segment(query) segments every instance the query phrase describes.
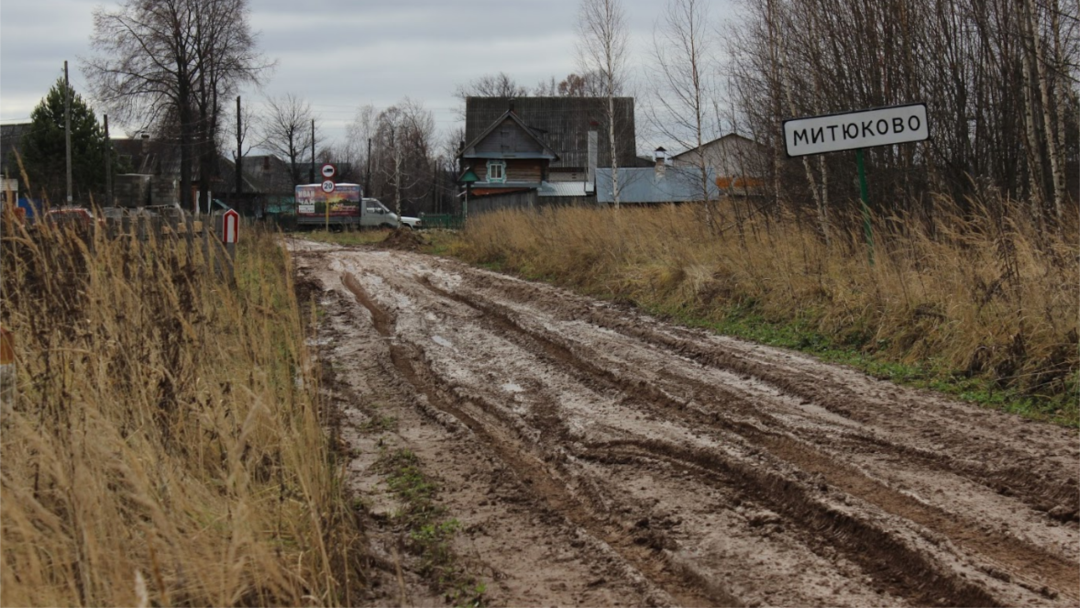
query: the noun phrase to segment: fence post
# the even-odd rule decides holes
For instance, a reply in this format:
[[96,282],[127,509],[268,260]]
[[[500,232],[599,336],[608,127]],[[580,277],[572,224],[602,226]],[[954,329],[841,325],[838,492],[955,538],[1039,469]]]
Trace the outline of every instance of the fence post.
[[14,407],[14,403],[17,395],[16,390],[17,375],[15,365],[13,336],[8,330],[0,326],[0,406],[6,409]]
[[204,260],[207,266],[207,272],[215,272],[215,266],[213,257],[211,256],[210,241],[210,236],[212,229],[208,222],[204,222],[202,228],[202,245]]
[[237,263],[237,241],[240,231],[240,216],[235,212],[230,210],[218,216],[214,224],[214,230],[218,233],[215,241],[220,247],[219,251],[222,255],[222,265],[230,285],[238,281],[233,269]]

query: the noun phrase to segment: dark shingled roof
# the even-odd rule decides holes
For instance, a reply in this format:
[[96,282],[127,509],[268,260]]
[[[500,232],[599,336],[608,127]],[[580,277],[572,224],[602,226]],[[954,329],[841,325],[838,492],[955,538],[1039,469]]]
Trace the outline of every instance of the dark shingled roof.
[[[598,132],[598,166],[611,167],[606,116],[607,98],[569,97],[467,97],[466,102],[466,123],[465,142],[473,142],[507,112],[513,102],[513,111],[522,122],[560,158],[551,162],[551,168],[583,168],[587,166],[588,132],[593,129]],[[637,166],[634,108],[634,99],[630,97],[614,98],[617,157],[620,166]]]

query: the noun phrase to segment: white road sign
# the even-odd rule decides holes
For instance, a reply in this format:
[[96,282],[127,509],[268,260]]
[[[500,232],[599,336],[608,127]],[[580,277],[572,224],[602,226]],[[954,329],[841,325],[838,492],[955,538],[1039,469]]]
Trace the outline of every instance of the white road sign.
[[783,127],[787,155],[791,157],[928,140],[929,133],[925,103],[904,105],[864,110],[848,113],[784,120]]
[[221,216],[221,227],[220,232],[222,242],[228,244],[236,243],[238,239],[238,234],[239,214],[235,210],[229,209]]
[[322,190],[327,193],[331,193],[335,190],[336,186],[335,182],[331,180],[325,180],[322,184]]
[[328,180],[334,177],[336,173],[336,167],[331,164],[324,164],[321,168],[321,174],[324,178]]

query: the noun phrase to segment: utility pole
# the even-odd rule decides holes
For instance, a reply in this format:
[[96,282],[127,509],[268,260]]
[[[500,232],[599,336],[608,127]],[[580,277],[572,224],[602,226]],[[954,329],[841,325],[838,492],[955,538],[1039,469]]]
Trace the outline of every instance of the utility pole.
[[367,144],[367,153],[366,170],[364,191],[370,197],[370,187],[371,165],[371,153],[372,139],[368,137]]
[[309,183],[315,184],[315,122],[313,118],[311,121],[311,165],[309,175]]
[[241,102],[241,96],[237,96],[236,100],[237,122],[237,149],[235,167],[235,191],[238,196],[242,191],[242,135]]
[[73,204],[72,185],[71,135],[70,118],[70,89],[68,73],[68,63],[65,59],[64,65],[65,101],[65,136],[66,158],[66,203],[69,207]]
[[115,202],[113,195],[113,184],[111,158],[112,156],[112,145],[109,132],[108,115],[103,115],[105,142],[106,140],[105,161],[106,185],[106,206],[110,207],[114,206]]

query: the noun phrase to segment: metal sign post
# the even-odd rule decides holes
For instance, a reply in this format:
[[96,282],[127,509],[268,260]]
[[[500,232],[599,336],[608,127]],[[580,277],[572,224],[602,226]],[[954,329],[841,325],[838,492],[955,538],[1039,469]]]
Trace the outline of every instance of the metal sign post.
[[857,165],[860,194],[865,236],[868,247],[869,265],[874,266],[874,243],[871,220],[870,210],[868,202],[868,187],[865,172],[863,152],[861,148],[855,151]]
[[[325,193],[329,194],[334,192],[336,188],[336,182],[332,179],[336,173],[336,167],[332,164],[327,163],[322,166],[320,172],[324,179],[322,183],[322,189]],[[329,219],[330,201],[328,199],[324,201],[325,215],[325,230],[329,233]]]
[[855,149],[865,234],[869,252],[869,263],[874,265],[874,247],[863,152],[863,148],[929,140],[929,133],[926,107],[924,103],[911,104],[863,110],[853,112],[792,119],[783,122],[783,131],[787,156],[794,157]]
[[462,214],[463,218],[462,223],[463,228],[467,221],[468,207],[468,199],[472,184],[479,181],[478,176],[472,171],[471,167],[466,169],[463,175],[459,178],[459,182],[465,184],[465,196],[463,204]]

